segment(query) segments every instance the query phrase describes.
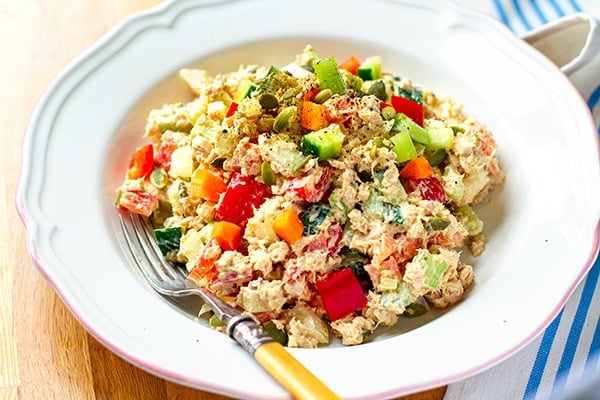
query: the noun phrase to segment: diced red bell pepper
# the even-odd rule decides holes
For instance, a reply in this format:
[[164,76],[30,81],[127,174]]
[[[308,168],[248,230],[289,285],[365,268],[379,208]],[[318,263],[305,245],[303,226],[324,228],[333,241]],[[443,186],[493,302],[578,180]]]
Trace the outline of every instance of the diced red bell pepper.
[[234,115],[238,107],[238,103],[234,102],[233,101],[230,105],[226,114],[226,117],[230,117]]
[[215,221],[229,221],[241,227],[245,227],[249,218],[253,216],[255,211],[270,195],[268,187],[264,184],[255,180],[252,176],[244,176],[235,172],[229,182],[227,188],[216,208]]
[[152,144],[148,144],[140,147],[133,153],[129,163],[127,174],[127,178],[130,179],[146,178],[150,176],[150,175],[154,169],[154,165],[153,148]]
[[323,168],[323,172],[319,180],[315,181],[314,175],[310,175],[294,179],[285,189],[293,191],[300,198],[311,203],[315,203],[323,199],[330,187],[333,180],[333,168],[326,164]]
[[134,213],[143,215],[149,217],[158,206],[158,199],[156,196],[140,191],[123,191],[119,197],[118,202],[119,206],[123,207]]
[[397,113],[401,113],[406,115],[416,123],[421,126],[423,126],[424,116],[424,109],[422,105],[409,99],[400,96],[392,95],[391,100],[392,105]]
[[446,201],[445,193],[442,184],[436,176],[431,176],[421,179],[403,179],[404,185],[408,193],[418,190],[419,193],[422,199],[427,200],[432,200],[437,201],[441,203],[445,203]]
[[332,322],[342,318],[367,304],[367,299],[359,282],[352,271],[348,268],[344,268],[330,274],[324,279],[316,282],[316,286],[319,293],[328,316]]
[[164,171],[168,172],[170,168],[171,162],[171,158],[172,154],[177,147],[176,143],[166,141],[162,142],[155,156],[156,162],[162,167]]

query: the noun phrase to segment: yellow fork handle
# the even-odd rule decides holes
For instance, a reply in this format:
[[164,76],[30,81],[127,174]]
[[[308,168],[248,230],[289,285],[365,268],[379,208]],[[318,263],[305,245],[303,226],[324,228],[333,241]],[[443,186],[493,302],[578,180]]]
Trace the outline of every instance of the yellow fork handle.
[[272,342],[261,345],[254,353],[254,358],[269,374],[292,394],[296,400],[339,400],[340,398],[334,393],[298,361],[278,342]]

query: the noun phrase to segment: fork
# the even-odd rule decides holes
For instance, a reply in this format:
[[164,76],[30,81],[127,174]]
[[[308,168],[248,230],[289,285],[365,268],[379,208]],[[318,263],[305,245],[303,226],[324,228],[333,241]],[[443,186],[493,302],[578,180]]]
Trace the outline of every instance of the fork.
[[165,296],[178,297],[197,295],[207,304],[221,321],[226,324],[227,335],[238,343],[278,382],[292,394],[295,399],[316,400],[334,400],[340,398],[297,360],[278,342],[265,332],[262,328],[251,316],[244,314],[230,305],[208,289],[199,287],[185,275],[182,269],[173,265],[163,257],[153,237],[152,226],[148,219],[140,215],[124,210],[119,210],[119,219],[126,246],[136,267],[155,291]]

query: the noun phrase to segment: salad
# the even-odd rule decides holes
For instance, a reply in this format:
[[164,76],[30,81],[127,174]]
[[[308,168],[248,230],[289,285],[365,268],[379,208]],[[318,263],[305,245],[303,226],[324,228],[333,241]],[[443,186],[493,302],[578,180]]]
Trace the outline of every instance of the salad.
[[[291,347],[315,347],[329,343],[333,334],[345,345],[363,344],[379,326],[393,326],[400,319],[420,316],[431,307],[446,308],[460,301],[474,281],[474,269],[460,258],[465,248],[477,257],[484,249],[483,223],[472,208],[505,179],[496,157],[496,143],[490,131],[473,117],[465,114],[460,103],[417,86],[410,79],[385,71],[379,55],[360,60],[352,56],[340,63],[332,57],[323,58],[309,45],[288,66],[240,66],[238,70],[213,76],[200,69],[181,69],[180,75],[195,96],[192,101],[165,105],[149,113],[144,136],[150,141],[133,152],[117,201],[118,206],[152,219],[157,244],[167,259],[187,269],[189,278],[202,287],[207,287],[234,306],[255,317],[274,338]],[[210,315],[210,325],[220,330],[222,323]]]

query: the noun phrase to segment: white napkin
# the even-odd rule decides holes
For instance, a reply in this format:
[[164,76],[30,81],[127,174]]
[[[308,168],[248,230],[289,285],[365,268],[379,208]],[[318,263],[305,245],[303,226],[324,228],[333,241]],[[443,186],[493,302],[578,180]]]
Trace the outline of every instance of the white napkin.
[[[494,367],[477,375],[449,385],[444,400],[513,400],[517,399],[534,400],[553,399],[585,400],[600,399],[600,258],[597,258],[588,275],[572,295],[562,311],[543,333],[522,350]],[[572,13],[584,12],[600,18],[600,0],[455,0],[459,5],[485,13],[498,19],[517,35],[522,36],[546,23]],[[586,101],[596,119],[600,124],[600,86],[582,89]]]

